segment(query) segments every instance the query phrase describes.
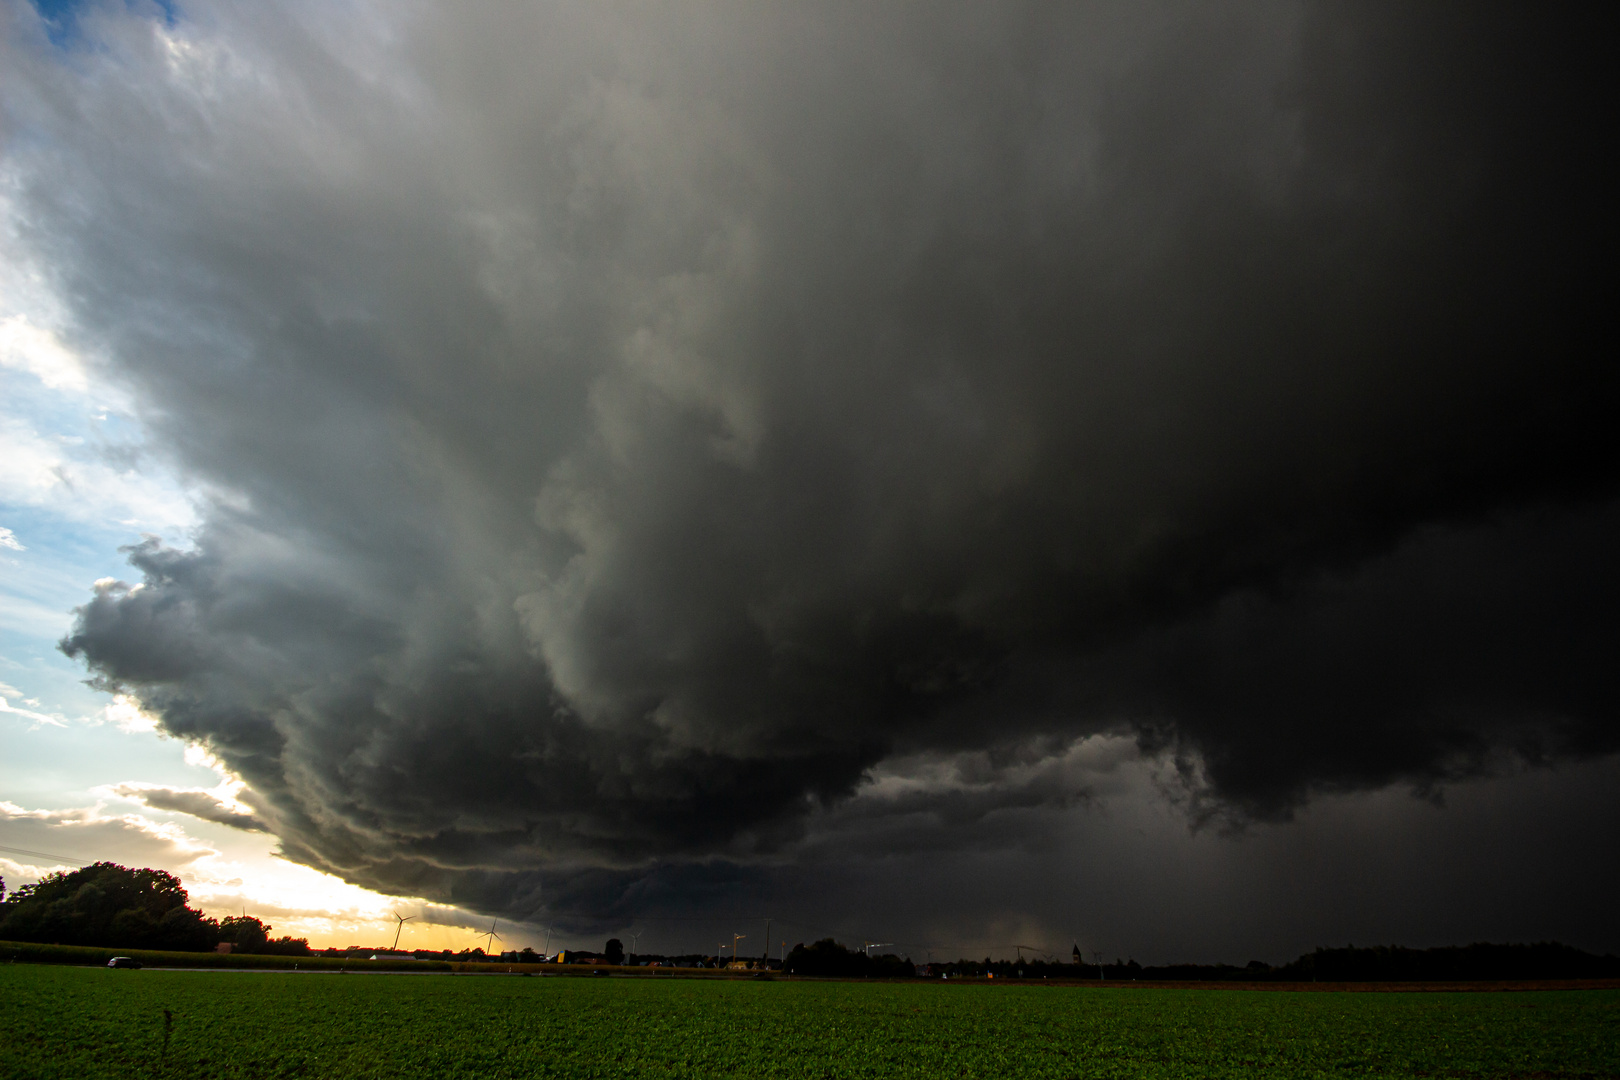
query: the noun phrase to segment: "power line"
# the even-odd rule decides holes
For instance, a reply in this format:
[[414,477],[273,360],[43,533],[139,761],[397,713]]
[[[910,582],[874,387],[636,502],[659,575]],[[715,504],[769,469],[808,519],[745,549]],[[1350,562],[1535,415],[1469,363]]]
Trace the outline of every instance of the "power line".
[[0,846],[0,852],[49,859],[59,863],[77,866],[89,865],[85,861],[67,856],[24,849]]

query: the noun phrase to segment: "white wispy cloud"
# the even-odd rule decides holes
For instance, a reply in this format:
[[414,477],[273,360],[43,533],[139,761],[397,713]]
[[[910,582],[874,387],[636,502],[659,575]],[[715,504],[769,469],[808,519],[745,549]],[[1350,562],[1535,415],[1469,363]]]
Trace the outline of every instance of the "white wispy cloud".
[[157,719],[142,709],[137,701],[128,695],[115,695],[114,700],[88,720],[92,723],[107,723],[126,733],[148,733],[155,732],[160,728]]
[[62,727],[66,726],[67,722],[62,716],[45,713],[27,709],[18,708],[10,704],[6,697],[0,697],[0,713],[15,715],[33,722],[36,726],[41,724]]
[[54,434],[41,430],[39,418],[8,412],[0,414],[0,503],[45,508],[72,522],[176,533],[190,527],[197,515],[190,499],[175,478],[160,471],[122,463],[117,455],[101,453],[101,447],[88,443],[87,436]]
[[0,366],[26,371],[34,375],[49,389],[84,394],[89,392],[90,382],[81,359],[62,342],[55,332],[35,324],[27,314],[14,314],[0,319]]

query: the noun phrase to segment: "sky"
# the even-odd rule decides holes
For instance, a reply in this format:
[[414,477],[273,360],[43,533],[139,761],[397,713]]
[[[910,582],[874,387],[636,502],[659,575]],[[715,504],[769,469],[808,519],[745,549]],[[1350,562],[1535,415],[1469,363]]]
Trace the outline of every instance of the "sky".
[[830,935],[924,958],[1093,950],[1148,962],[1283,962],[1320,945],[1549,940],[1620,952],[1605,900],[1620,883],[1620,722],[1616,376],[1600,279],[1612,227],[1607,16],[1568,6],[1295,3],[822,6],[317,2],[0,2],[0,868],[9,887],[93,858],[173,869],[210,915],[246,911],[318,945],[382,942],[408,913],[402,945],[462,949],[497,920],[508,947],[593,947],[614,933],[650,951],[701,951],[746,932],[745,954]]

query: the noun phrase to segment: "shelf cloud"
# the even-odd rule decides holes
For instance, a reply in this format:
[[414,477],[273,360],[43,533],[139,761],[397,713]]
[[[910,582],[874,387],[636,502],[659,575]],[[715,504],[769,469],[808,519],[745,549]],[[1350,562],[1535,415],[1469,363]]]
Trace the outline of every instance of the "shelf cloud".
[[758,7],[754,5],[218,5],[204,0],[168,19],[91,6],[53,43],[26,4],[4,10],[5,207],[18,250],[63,299],[90,378],[127,386],[156,447],[203,493],[194,537],[130,548],[130,581],[99,581],[61,647],[241,778],[288,856],[364,885],[526,919],[553,905],[616,909],[777,872],[845,837],[900,854],[984,843],[998,812],[1073,806],[1104,795],[1126,761],[1149,762],[1190,821],[1234,829],[1287,819],[1326,794],[1443,784],[1617,751],[1616,378],[1601,275],[1611,214],[1607,34],[1572,6],[1296,3]]

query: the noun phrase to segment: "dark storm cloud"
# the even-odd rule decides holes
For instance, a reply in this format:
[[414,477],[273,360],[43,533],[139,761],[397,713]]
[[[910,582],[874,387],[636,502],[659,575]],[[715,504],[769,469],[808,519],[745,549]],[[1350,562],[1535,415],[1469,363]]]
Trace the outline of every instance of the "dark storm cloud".
[[552,904],[599,912],[649,888],[669,897],[815,849],[831,829],[939,848],[892,822],[944,821],[964,843],[1017,810],[1084,801],[1099,781],[1069,760],[1101,736],[1165,756],[1195,814],[1281,818],[1319,792],[1413,785],[1616,749],[1613,678],[1615,379],[1598,282],[1609,213],[1604,29],[1567,10],[1284,4],[774,9],[740,6],[422,11],[197,8],[171,28],[103,11],[79,20],[94,48],[55,52],[24,7],[9,8],[4,89],[21,242],[71,304],[79,333],[140,396],[156,438],[209,497],[194,548],[136,547],[140,584],[102,584],[63,646],[247,780],[288,855],[364,883],[522,916]]

